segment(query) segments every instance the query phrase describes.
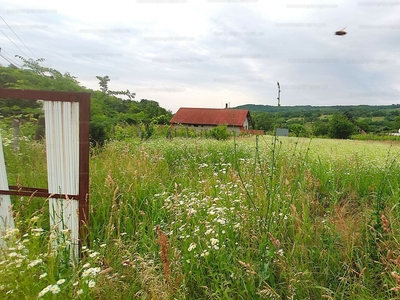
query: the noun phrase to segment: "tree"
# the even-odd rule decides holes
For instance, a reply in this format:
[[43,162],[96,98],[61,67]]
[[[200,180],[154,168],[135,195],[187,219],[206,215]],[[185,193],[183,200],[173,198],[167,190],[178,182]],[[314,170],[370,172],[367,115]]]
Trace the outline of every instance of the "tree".
[[39,75],[44,76],[45,76],[45,73],[50,69],[41,66],[40,63],[44,62],[46,60],[43,58],[39,58],[35,60],[31,59],[32,58],[26,59],[20,55],[16,55],[14,56],[22,60],[23,64],[22,67],[30,70]]
[[355,125],[348,119],[346,115],[342,114],[334,114],[331,118],[329,122],[329,128],[328,132],[330,137],[332,138],[345,139],[349,138],[354,132],[355,130]]
[[133,100],[135,98],[136,94],[135,93],[131,93],[128,89],[125,91],[110,91],[109,89],[108,94],[113,95],[124,95],[128,97],[130,99],[128,100]]
[[99,80],[99,84],[102,92],[106,93],[110,95],[124,95],[128,97],[130,101],[134,99],[136,95],[135,93],[131,93],[128,88],[126,91],[112,91],[108,89],[108,82],[110,82],[110,79],[108,75],[107,75],[103,77],[99,76],[97,76],[95,77]]
[[260,112],[262,113],[256,113],[252,114],[252,118],[254,125],[254,129],[269,131],[273,129],[273,121],[269,113],[265,112]]
[[367,133],[371,131],[369,124],[366,119],[360,119],[362,120],[357,120],[355,123],[358,128],[363,131]]
[[107,75],[103,77],[99,76],[96,76],[96,77],[99,81],[100,88],[102,92],[107,93],[108,91],[108,83],[110,80],[109,76]]
[[301,124],[291,124],[289,127],[290,132],[291,132],[297,137],[302,136],[306,136],[307,132],[306,128]]
[[396,131],[400,129],[400,116],[399,116],[395,118],[394,122],[393,127]]

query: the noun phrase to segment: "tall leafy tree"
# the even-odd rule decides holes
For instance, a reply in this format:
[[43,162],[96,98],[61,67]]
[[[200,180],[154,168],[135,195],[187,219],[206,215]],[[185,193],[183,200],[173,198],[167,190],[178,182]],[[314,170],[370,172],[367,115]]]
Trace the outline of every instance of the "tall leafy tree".
[[334,114],[331,118],[329,122],[329,135],[331,138],[344,139],[348,139],[354,133],[356,128],[354,124],[348,119],[346,115],[342,114]]
[[109,76],[107,75],[103,77],[99,76],[96,76],[96,77],[99,81],[100,89],[102,92],[107,93],[108,91],[108,83],[110,80]]
[[399,130],[400,130],[400,116],[399,116],[395,118],[393,126],[396,131]]

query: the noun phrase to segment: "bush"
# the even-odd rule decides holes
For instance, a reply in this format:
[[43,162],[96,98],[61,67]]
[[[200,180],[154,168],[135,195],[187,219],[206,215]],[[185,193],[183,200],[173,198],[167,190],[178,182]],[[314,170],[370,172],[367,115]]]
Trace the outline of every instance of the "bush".
[[210,130],[210,136],[218,140],[225,140],[229,138],[230,134],[230,133],[228,130],[226,125],[220,125]]
[[90,123],[90,141],[92,145],[96,145],[103,146],[106,140],[110,137],[111,127],[109,123],[109,121],[107,121],[105,117],[96,117],[98,118],[93,118]]
[[355,126],[345,115],[341,114],[334,114],[329,122],[329,135],[331,138],[346,139],[350,138],[350,137],[355,131]]

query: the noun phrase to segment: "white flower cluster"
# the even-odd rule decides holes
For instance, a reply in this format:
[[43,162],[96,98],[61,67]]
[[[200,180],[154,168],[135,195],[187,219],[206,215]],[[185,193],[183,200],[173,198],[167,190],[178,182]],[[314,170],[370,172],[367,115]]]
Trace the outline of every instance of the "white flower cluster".
[[6,239],[5,240],[16,237],[18,235],[19,231],[18,229],[14,228],[7,228],[5,233],[2,237],[2,239]]
[[35,266],[40,263],[42,263],[42,259],[36,259],[29,263],[27,267],[30,268]]
[[61,290],[59,286],[65,282],[65,279],[59,279],[56,284],[52,285],[49,285],[43,289],[43,290],[39,292],[38,296],[39,298],[43,297],[46,293],[50,292],[54,294],[58,294]]
[[96,268],[89,268],[83,271],[82,273],[82,277],[95,276],[100,272],[100,268],[98,267],[94,267]]

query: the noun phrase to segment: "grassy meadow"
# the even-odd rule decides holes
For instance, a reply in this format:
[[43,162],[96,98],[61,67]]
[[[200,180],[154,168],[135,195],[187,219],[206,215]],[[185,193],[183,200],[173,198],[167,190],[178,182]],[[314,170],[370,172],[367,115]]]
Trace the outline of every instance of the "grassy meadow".
[[[84,247],[84,258],[73,267],[68,260],[68,231],[61,233],[63,242],[54,247],[48,220],[48,203],[44,198],[12,197],[17,229],[8,231],[1,237],[8,247],[0,249],[0,294],[2,299],[301,299],[400,299],[400,291],[400,185],[400,143],[314,139],[262,136],[238,138],[222,141],[208,139],[186,138],[115,141],[91,150],[90,171],[90,205],[89,244]],[[7,138],[3,138],[9,184],[27,186],[46,187],[46,162],[44,144],[21,141],[20,151],[13,151]]]

